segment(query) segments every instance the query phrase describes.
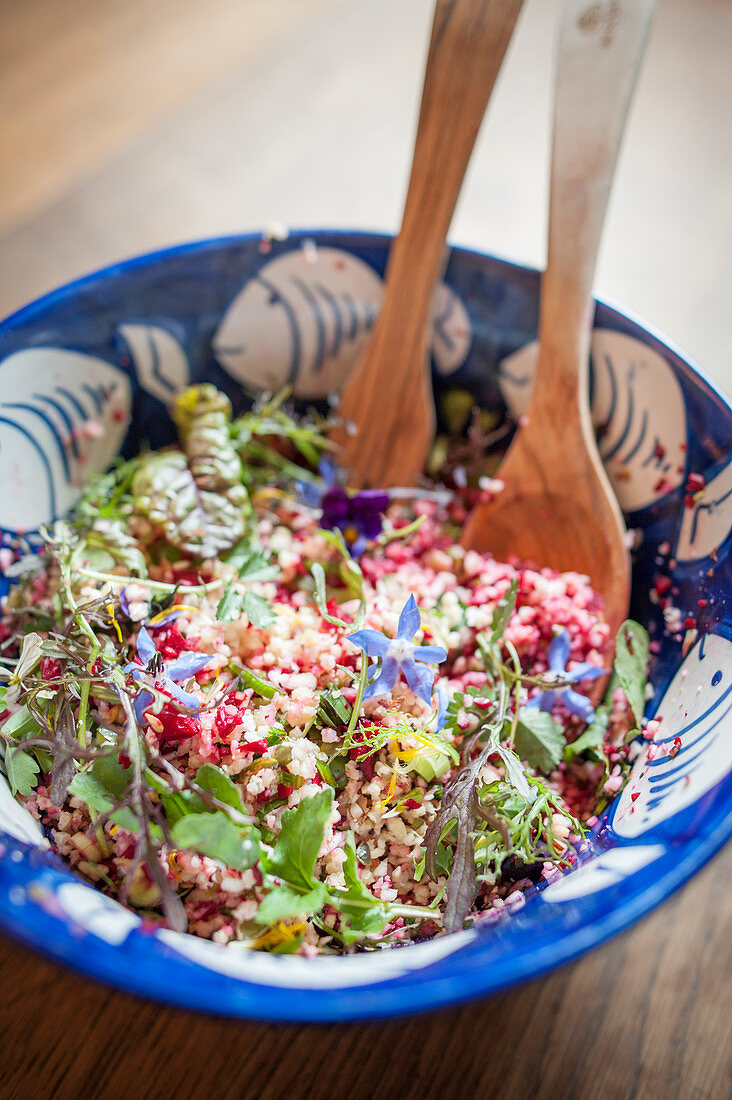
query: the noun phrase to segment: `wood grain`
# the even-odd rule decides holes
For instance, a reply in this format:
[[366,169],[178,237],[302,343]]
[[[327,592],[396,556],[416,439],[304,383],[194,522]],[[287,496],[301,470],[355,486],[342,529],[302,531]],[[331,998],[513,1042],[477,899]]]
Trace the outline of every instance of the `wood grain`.
[[436,284],[446,259],[446,238],[467,167],[489,99],[524,0],[437,0],[426,69],[411,175],[401,229],[390,251],[382,309],[373,333],[342,394],[338,411],[349,427],[341,425],[334,433],[343,467],[349,471],[349,482],[355,489],[414,485],[424,470],[436,423],[430,380],[429,338],[431,310]]
[[537,565],[587,574],[603,597],[605,614],[613,637],[629,612],[630,568],[623,517],[598,452],[591,424],[588,382],[593,279],[616,164],[654,6],[654,0],[604,0],[589,7],[584,0],[568,0],[560,28],[555,95],[547,267],[542,280],[537,371],[526,420],[520,426],[498,473],[505,486],[495,501],[478,506],[469,519],[463,541],[466,546],[494,553],[500,561],[513,555]]
[[511,992],[457,1010],[371,1025],[277,1027],[204,1017],[146,1002],[96,985],[61,970],[5,940],[0,940],[2,1078],[0,1088],[3,1100],[145,1097],[154,1100],[205,1098],[369,1100],[419,1100],[458,1096],[503,1100],[519,1097],[616,1100],[633,1097],[655,1100],[727,1100],[732,1071],[732,907],[730,903],[732,849],[728,849],[685,889],[633,930],[552,975]]

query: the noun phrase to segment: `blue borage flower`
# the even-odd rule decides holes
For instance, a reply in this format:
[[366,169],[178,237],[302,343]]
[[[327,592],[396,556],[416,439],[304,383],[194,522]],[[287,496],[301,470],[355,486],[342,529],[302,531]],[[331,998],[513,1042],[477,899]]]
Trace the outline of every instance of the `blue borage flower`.
[[[589,663],[579,663],[570,671],[565,670],[570,651],[570,638],[566,629],[562,629],[552,640],[547,650],[549,673],[544,679],[550,680],[552,675],[558,680],[570,681],[574,683],[597,679],[605,674],[605,670]],[[595,711],[589,699],[575,691],[570,686],[550,687],[537,693],[526,706],[548,712],[552,710],[557,700],[561,701],[568,711],[588,723],[594,719]]]
[[436,716],[437,720],[434,732],[436,734],[442,731],[445,725],[449,703],[449,696],[447,690],[441,683],[437,688],[437,693],[438,704]]
[[[196,652],[183,653],[175,660],[166,664],[156,647],[146,628],[142,627],[138,633],[137,644],[137,653],[143,665],[132,662],[127,664],[122,671],[131,675],[135,682],[148,684],[164,691],[192,712],[200,711],[200,702],[194,694],[185,691],[178,686],[179,682],[186,680],[205,667],[214,657]],[[135,698],[134,709],[138,722],[142,720],[144,712],[153,702],[153,696],[147,691],[143,691]]]
[[440,646],[417,646],[412,639],[421,627],[421,613],[412,594],[400,614],[396,638],[392,639],[380,632],[369,628],[363,629],[347,636],[348,640],[365,651],[368,657],[381,659],[381,666],[374,664],[369,671],[369,683],[364,693],[364,699],[373,698],[391,691],[402,671],[411,691],[429,705],[431,701],[434,679],[434,673],[420,665],[435,663],[439,664],[446,660],[446,650]]

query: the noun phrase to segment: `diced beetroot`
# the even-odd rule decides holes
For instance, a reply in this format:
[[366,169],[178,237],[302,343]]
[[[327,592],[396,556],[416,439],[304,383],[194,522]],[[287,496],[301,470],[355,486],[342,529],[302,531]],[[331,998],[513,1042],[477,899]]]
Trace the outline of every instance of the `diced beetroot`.
[[170,704],[165,704],[157,717],[163,726],[163,730],[157,737],[162,744],[171,744],[180,742],[196,736],[200,731],[200,720],[196,717],[179,711]]
[[268,748],[268,744],[266,739],[260,739],[255,741],[244,743],[241,747],[243,751],[250,752],[256,755],[264,754]]
[[193,649],[192,641],[183,636],[175,623],[173,623],[168,626],[163,640],[158,644],[158,648],[163,657],[170,659],[175,659],[183,652]]
[[292,785],[280,783],[277,788],[277,797],[281,799],[287,799],[292,793],[294,789]]
[[47,681],[57,679],[61,674],[62,668],[60,660],[49,658],[42,658],[40,665],[40,672],[43,679]]

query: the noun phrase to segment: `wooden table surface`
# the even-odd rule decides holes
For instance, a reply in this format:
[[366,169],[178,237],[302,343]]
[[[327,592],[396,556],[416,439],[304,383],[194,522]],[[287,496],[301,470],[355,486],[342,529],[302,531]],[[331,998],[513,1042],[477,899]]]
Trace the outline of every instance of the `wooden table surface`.
[[[0,316],[51,287],[110,261],[177,241],[263,226],[275,219],[293,224],[395,228],[403,197],[431,4],[424,0],[154,0],[0,0]],[[570,966],[517,990],[459,1010],[379,1025],[280,1028],[202,1017],[143,1001],[91,984],[0,938],[0,1097],[4,1100],[93,1097],[390,1097],[475,1096],[727,1098],[731,1091],[732,849],[728,848],[681,892],[638,926]],[[727,0],[661,0],[621,162],[598,274],[598,289],[631,307],[679,343],[721,384],[731,390],[732,313],[728,304],[732,259],[732,144],[729,140],[732,6]],[[551,38],[560,0],[528,0],[456,214],[453,239],[538,266],[544,257]]]

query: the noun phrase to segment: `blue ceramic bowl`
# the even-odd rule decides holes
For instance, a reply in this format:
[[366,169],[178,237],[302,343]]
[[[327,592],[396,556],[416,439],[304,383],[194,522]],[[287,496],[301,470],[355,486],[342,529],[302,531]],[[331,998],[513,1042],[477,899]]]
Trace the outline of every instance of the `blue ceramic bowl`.
[[[602,454],[630,527],[640,531],[633,572],[633,612],[659,643],[652,670],[655,693],[648,710],[665,716],[659,737],[681,740],[678,755],[648,762],[644,746],[625,791],[602,817],[576,870],[530,897],[519,911],[497,923],[401,950],[343,958],[307,959],[248,953],[172,932],[151,932],[139,919],[76,878],[52,851],[28,814],[14,803],[0,774],[0,927],[23,942],[93,977],[130,991],[196,1009],[269,1020],[326,1021],[379,1017],[456,1003],[540,974],[600,943],[658,905],[702,866],[732,833],[732,613],[725,603],[732,575],[732,411],[728,403],[676,349],[618,309],[600,301],[594,320],[592,401]],[[335,390],[358,353],[379,308],[389,238],[365,233],[317,231],[270,243],[252,235],[186,245],[111,267],[48,295],[0,324],[0,525],[5,543],[72,508],[87,471],[103,468],[118,451],[133,453],[143,439],[158,447],[173,438],[166,405],[190,381],[208,380],[227,391],[239,408],[255,390],[290,383],[298,395],[312,400]],[[525,408],[534,363],[539,273],[455,248],[434,305],[433,383],[439,410],[450,390],[464,390],[500,416]],[[102,421],[106,431],[100,440],[74,440],[73,426],[91,415]],[[670,581],[668,624],[650,589],[658,576]],[[697,497],[684,492],[689,474],[702,474],[707,487]]]

